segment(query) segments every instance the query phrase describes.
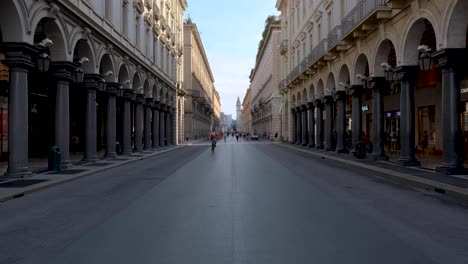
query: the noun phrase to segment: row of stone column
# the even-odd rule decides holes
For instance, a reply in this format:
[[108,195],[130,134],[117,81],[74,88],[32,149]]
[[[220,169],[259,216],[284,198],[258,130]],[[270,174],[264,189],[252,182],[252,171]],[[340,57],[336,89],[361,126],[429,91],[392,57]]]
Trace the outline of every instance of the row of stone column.
[[[345,143],[346,125],[346,91],[338,91],[333,95],[328,95],[307,104],[301,105],[291,109],[293,119],[293,143],[300,145],[344,153],[349,152]],[[465,52],[461,49],[447,49],[438,52],[433,55],[438,61],[438,66],[443,69],[442,80],[443,147],[443,160],[437,170],[448,173],[458,173],[463,172],[463,149],[460,120],[460,73]],[[399,164],[406,166],[416,166],[421,164],[415,157],[415,110],[414,93],[418,70],[418,66],[400,66],[395,69],[396,76],[401,83],[400,106],[400,130],[401,146]],[[367,80],[369,87],[372,91],[372,117],[373,149],[372,156],[374,160],[388,160],[384,148],[384,98],[385,90],[389,88],[389,83],[382,77],[373,77]],[[361,141],[362,129],[362,103],[363,85],[354,85],[349,89],[349,93],[352,97],[352,153],[356,153],[356,145]],[[333,143],[333,113],[335,100],[337,105],[336,122],[336,147]],[[324,135],[322,134],[323,120],[323,111],[326,112]],[[318,118],[314,116],[315,110]]]
[[[38,52],[37,47],[24,43],[3,43],[3,49],[6,54],[6,63],[9,67],[10,80],[9,99],[8,133],[9,157],[7,174],[12,177],[23,177],[31,172],[28,167],[29,158],[28,149],[29,104],[28,99],[28,74],[35,66],[33,62]],[[144,105],[143,95],[137,95],[135,102],[135,151],[147,150],[175,143],[171,132],[174,122],[174,109],[167,105],[147,99]],[[70,105],[69,88],[75,66],[72,62],[52,62],[51,67],[52,74],[56,82],[55,113],[55,145],[60,148],[62,156],[62,163],[66,168],[70,163],[69,149],[70,141]],[[87,91],[86,124],[86,143],[85,158],[88,162],[97,160],[97,117],[96,100],[99,83],[102,77],[96,74],[86,74],[83,86]],[[116,157],[116,123],[117,115],[116,111],[117,93],[121,86],[117,83],[107,83],[106,87],[107,99],[107,106],[106,157],[111,158]],[[132,90],[126,89],[123,93],[124,104],[123,117],[123,130],[122,154],[131,154],[131,114]],[[145,131],[144,140],[144,146],[142,146],[143,131]],[[151,116],[153,117],[151,129]],[[143,122],[143,110],[145,114]]]
[[[121,94],[123,101],[123,113],[122,140],[121,144],[122,150],[122,155],[128,155],[134,152],[138,152],[147,151],[174,144],[174,139],[172,134],[174,118],[174,109],[170,106],[150,98],[145,98],[143,94],[134,95],[133,89],[123,89]],[[96,93],[101,76],[96,74],[86,74],[83,87],[86,89],[88,94],[86,120],[86,142],[85,161],[93,161],[97,160],[97,151],[96,136],[97,130],[96,113]],[[106,158],[114,158],[117,156],[116,147],[117,147],[116,106],[117,93],[121,86],[119,83],[106,83],[107,105],[106,150]],[[134,145],[132,150],[131,141],[132,130],[131,117],[131,111],[132,103],[134,106]]]

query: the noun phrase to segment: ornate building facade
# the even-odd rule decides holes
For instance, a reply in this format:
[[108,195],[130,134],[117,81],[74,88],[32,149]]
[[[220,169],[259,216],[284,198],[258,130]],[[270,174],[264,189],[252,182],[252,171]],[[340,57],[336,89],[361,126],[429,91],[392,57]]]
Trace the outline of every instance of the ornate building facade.
[[242,102],[242,109],[243,107],[242,116],[243,131],[246,133],[250,134],[252,133],[251,124],[251,91],[250,86],[247,90]]
[[119,1],[99,0],[57,1],[5,0],[0,2],[0,52],[4,58],[1,64],[6,65],[9,77],[0,87],[2,123],[7,123],[7,129],[1,129],[2,151],[8,153],[8,176],[21,177],[30,174],[29,160],[46,156],[51,146],[60,147],[63,167],[68,167],[72,163],[70,152],[83,154],[77,158],[92,162],[102,157],[113,158],[120,154],[125,155],[135,151],[145,151],[176,143],[177,105],[178,98],[177,85],[182,81],[182,17],[187,5],[186,0],[149,0]]
[[239,96],[237,99],[236,106],[236,128],[237,132],[244,132],[243,121],[243,112],[242,105],[240,101],[240,100]]
[[252,72],[250,80],[251,82],[251,98],[252,133],[260,136],[267,137],[271,136],[279,140],[281,132],[280,106],[281,98],[278,87],[280,75],[280,58],[279,47],[281,40],[281,26],[278,21],[274,21],[268,25],[266,37],[260,49],[256,65]]
[[219,92],[215,89],[214,88],[213,99],[213,106],[214,104],[213,112],[214,110],[213,117],[213,127],[219,130],[221,130],[221,102]]
[[199,32],[195,23],[191,23],[190,18],[184,25],[184,89],[187,94],[185,104],[185,137],[190,140],[194,140],[206,137],[213,126],[214,102],[216,92],[214,85],[214,78],[203,45]]
[[408,1],[396,0],[319,0],[315,1],[305,0],[294,1],[278,0],[276,6],[282,17],[282,38],[281,49],[282,59],[280,88],[287,92],[288,100],[285,106],[288,110],[284,118],[288,120],[289,132],[287,138],[289,142],[332,151],[356,153],[358,143],[368,138],[372,157],[377,160],[391,159],[405,166],[420,165],[415,153],[426,150],[440,160],[437,169],[450,173],[461,172],[467,150],[468,118],[465,91],[468,78],[467,67],[463,65],[467,45],[468,11],[468,2],[461,0]]

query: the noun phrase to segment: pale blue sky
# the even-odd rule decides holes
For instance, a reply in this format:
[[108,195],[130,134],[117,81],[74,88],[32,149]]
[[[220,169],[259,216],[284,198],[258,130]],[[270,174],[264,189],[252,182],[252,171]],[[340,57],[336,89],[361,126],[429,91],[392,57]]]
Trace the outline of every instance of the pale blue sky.
[[203,43],[215,80],[215,85],[220,94],[222,111],[227,114],[232,114],[235,120],[235,105],[238,96],[242,101],[249,84],[249,78],[250,70],[255,66],[255,58],[258,46],[264,27],[264,22],[268,15],[278,15],[275,6],[277,0],[192,0],[188,0],[189,7],[185,13],[185,17],[190,16],[200,32]]

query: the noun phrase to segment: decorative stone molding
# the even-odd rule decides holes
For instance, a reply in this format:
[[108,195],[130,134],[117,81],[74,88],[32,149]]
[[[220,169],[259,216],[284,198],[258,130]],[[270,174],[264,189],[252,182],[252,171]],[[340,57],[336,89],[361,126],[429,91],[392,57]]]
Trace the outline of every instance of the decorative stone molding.
[[153,12],[153,16],[156,21],[159,21],[160,19],[160,10],[158,6],[159,5],[154,4]]
[[145,0],[145,7],[149,10],[151,10],[153,5],[153,0]]
[[325,0],[322,5],[324,9],[328,10],[331,6],[331,5],[333,2],[333,0]]
[[302,41],[305,39],[307,34],[305,32],[301,32],[299,36],[299,39]]
[[155,22],[153,29],[153,31],[154,35],[159,36],[161,35],[162,31],[160,24],[157,22]]
[[145,25],[146,25],[148,32],[149,30],[153,25],[153,21],[152,14],[150,13],[146,13],[144,16]]
[[58,18],[60,11],[60,7],[57,6],[57,5],[53,3],[48,6],[50,6],[50,10],[49,10],[51,18],[56,19]]
[[83,40],[84,39],[88,41],[89,40],[91,35],[92,35],[92,33],[90,29],[86,27],[84,27],[82,31],[83,36]]
[[142,15],[144,12],[144,5],[143,0],[134,0],[134,4],[135,10],[139,15]]
[[321,18],[323,14],[323,12],[319,10],[317,10],[313,17],[315,22],[318,22]]

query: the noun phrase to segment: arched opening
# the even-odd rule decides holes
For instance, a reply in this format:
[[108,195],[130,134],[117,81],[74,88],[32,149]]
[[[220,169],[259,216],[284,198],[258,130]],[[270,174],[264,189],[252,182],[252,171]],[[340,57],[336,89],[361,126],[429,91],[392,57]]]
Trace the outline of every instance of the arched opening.
[[[338,90],[343,91],[343,90],[347,92],[347,99],[345,103],[346,119],[346,131],[351,131],[352,121],[352,95],[349,95],[348,90],[349,92],[350,86],[350,74],[349,69],[347,65],[343,65],[340,70],[340,72],[338,80]],[[350,146],[350,142],[348,139],[348,149],[351,149],[352,146]]]
[[[70,161],[80,161],[84,156],[86,144],[86,111],[87,91],[82,88],[81,84],[71,83],[70,86],[69,96],[74,99],[70,101]],[[87,74],[94,73],[95,66],[94,57],[89,43],[85,40],[81,39],[76,44],[73,51],[73,62],[77,64],[80,60],[84,61],[86,57],[89,61],[82,64],[81,67],[86,75]]]
[[[409,109],[415,113],[415,124],[414,147],[416,151],[416,158],[421,162],[421,166],[434,169],[441,159],[442,143],[442,135],[443,131],[442,126],[442,95],[441,82],[442,74],[440,69],[433,64],[431,69],[427,72],[421,71],[419,66],[417,67],[416,80],[414,87],[414,109]],[[419,58],[421,54],[423,46],[427,46],[431,53],[437,51],[437,40],[435,31],[433,26],[428,19],[423,18],[416,21],[410,28],[404,46],[403,55],[402,59],[405,65],[419,65]],[[399,131],[396,130],[398,138],[396,139],[397,150],[399,149],[401,138]],[[389,140],[393,146],[393,137],[389,136]],[[386,129],[394,135],[394,129]],[[396,89],[389,89],[392,91]],[[387,116],[391,115],[386,113]]]
[[324,88],[323,81],[320,79],[318,83],[316,93],[316,97],[317,99],[321,99],[324,95]]
[[334,74],[331,72],[330,72],[327,79],[327,86],[324,92],[326,96],[327,95],[332,95],[336,89],[336,84]]
[[[385,130],[384,144],[385,152],[391,161],[397,161],[400,157],[400,146],[401,144],[399,138],[395,138],[400,132],[400,99],[401,87],[400,82],[396,80],[396,75],[394,74],[389,76],[394,78],[392,80],[388,80],[389,84],[388,89],[385,89],[384,98],[384,132]],[[377,49],[374,66],[374,72],[375,76],[384,77],[386,71],[392,72],[397,63],[395,45],[388,39],[386,39],[381,42]]]
[[358,85],[364,85],[364,90],[362,98],[362,125],[363,123],[362,131],[364,136],[369,139],[373,139],[372,122],[373,124],[372,115],[372,90],[367,88],[367,80],[369,76],[370,71],[369,64],[366,54],[360,54],[357,58],[355,65],[354,72],[355,75],[351,77],[354,81],[353,84]]
[[138,94],[142,94],[143,92],[143,88],[141,82],[140,77],[138,73],[135,73],[133,79],[132,86],[134,91]]
[[126,65],[121,65],[119,72],[118,78],[118,82],[122,85],[122,88],[127,89],[131,89],[131,84],[127,67]]
[[[54,70],[52,65],[47,73],[40,72],[34,69],[30,74],[28,97],[29,103],[29,153],[30,169],[33,171],[47,167],[47,158],[50,147],[60,143],[56,141],[55,129],[56,123],[56,112],[57,84],[53,75]],[[35,28],[33,43],[40,43],[47,39],[52,41],[54,45],[48,46],[44,49],[52,61],[66,61],[66,52],[64,38],[59,27],[53,19],[47,17],[40,20]],[[70,82],[70,87],[68,91],[72,90],[74,84]]]
[[[104,157],[106,149],[106,142],[107,134],[106,136],[107,126],[107,110],[108,98],[105,90],[98,89],[96,99],[97,105],[96,109],[97,113],[97,149],[99,157]],[[107,83],[114,82],[115,78],[114,68],[112,60],[109,54],[104,54],[100,60],[99,69],[99,73],[103,76],[103,80]]]
[[152,92],[150,88],[149,81],[147,80],[145,80],[144,85],[143,94],[144,92],[145,98],[151,98],[152,96],[151,92],[152,94]]

